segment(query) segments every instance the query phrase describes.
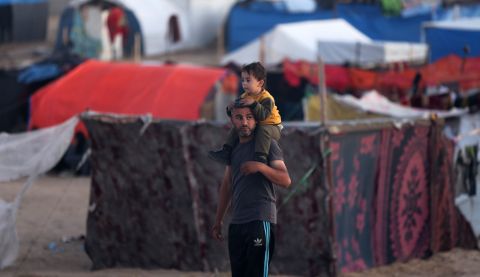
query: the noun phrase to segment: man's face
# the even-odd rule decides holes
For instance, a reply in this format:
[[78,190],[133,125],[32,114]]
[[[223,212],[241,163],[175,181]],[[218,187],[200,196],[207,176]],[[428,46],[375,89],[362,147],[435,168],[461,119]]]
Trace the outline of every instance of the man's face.
[[234,108],[232,112],[231,121],[239,136],[242,137],[249,137],[254,134],[253,133],[254,130],[256,126],[256,122],[252,112],[250,108],[244,107],[246,108]]

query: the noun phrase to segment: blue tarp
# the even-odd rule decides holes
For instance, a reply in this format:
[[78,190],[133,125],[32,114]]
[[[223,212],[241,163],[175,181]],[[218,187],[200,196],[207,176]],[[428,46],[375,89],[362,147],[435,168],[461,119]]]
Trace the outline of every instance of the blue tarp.
[[451,54],[455,54],[464,58],[465,54],[463,50],[465,46],[468,46],[470,50],[469,57],[480,56],[480,27],[476,30],[457,29],[437,27],[425,27],[425,42],[430,46],[430,61],[433,62],[440,58]]
[[337,4],[337,15],[345,20],[369,37],[374,40],[394,41],[413,42],[419,42],[421,37],[421,23],[427,21],[431,21],[431,14],[423,14],[409,17],[395,16],[387,16],[383,15],[381,7],[378,5],[352,4]]
[[285,23],[309,20],[328,19],[333,18],[333,11],[317,10],[311,13],[291,13],[287,11],[283,5],[279,5],[271,2],[254,2],[249,5],[238,3],[231,9],[230,14],[228,18],[225,35],[226,47],[228,52],[232,51],[244,45],[270,30],[276,25],[280,23]]
[[441,8],[436,9],[433,14],[433,20],[439,21],[448,20],[452,20],[462,18],[469,18],[480,17],[480,4],[472,4],[468,5],[464,5],[455,7]]

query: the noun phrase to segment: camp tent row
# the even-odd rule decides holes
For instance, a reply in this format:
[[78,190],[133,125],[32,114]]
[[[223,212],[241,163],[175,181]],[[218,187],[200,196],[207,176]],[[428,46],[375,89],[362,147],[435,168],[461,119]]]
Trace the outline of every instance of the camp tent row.
[[302,60],[310,62],[316,62],[320,56],[324,63],[335,64],[353,63],[358,64],[382,64],[396,62],[425,62],[428,47],[424,44],[416,43],[382,42],[374,41],[356,29],[343,19],[329,19],[327,20],[316,20],[292,23],[280,24],[270,31],[242,47],[222,57],[222,63],[234,62],[238,64],[244,64],[254,60],[261,60],[268,66],[277,65],[287,58],[293,60]]

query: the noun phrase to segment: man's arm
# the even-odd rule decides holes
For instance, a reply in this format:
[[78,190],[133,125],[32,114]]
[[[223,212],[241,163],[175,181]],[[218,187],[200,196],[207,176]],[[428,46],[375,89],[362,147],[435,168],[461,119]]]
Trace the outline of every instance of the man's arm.
[[245,162],[241,167],[241,172],[246,175],[254,173],[259,172],[265,176],[269,180],[273,183],[283,187],[287,188],[291,185],[291,180],[286,166],[283,160],[274,160],[270,162],[270,166],[263,163],[252,161]]
[[231,198],[231,182],[232,178],[231,173],[231,167],[227,166],[225,170],[224,176],[220,187],[218,204],[215,218],[215,222],[212,231],[212,237],[218,240],[223,240],[222,230],[223,220],[226,211],[230,204]]

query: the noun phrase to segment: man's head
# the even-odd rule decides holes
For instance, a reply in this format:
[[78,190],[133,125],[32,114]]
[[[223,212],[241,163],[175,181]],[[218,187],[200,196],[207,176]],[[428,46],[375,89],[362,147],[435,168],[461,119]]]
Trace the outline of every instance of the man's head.
[[242,86],[245,91],[250,93],[257,94],[261,92],[265,88],[266,78],[266,70],[260,62],[256,62],[248,64],[242,67],[241,74]]
[[239,136],[240,141],[244,141],[249,139],[253,137],[253,133],[256,127],[257,122],[250,107],[237,104],[235,104],[231,110],[231,117],[230,115],[231,122],[236,131]]

